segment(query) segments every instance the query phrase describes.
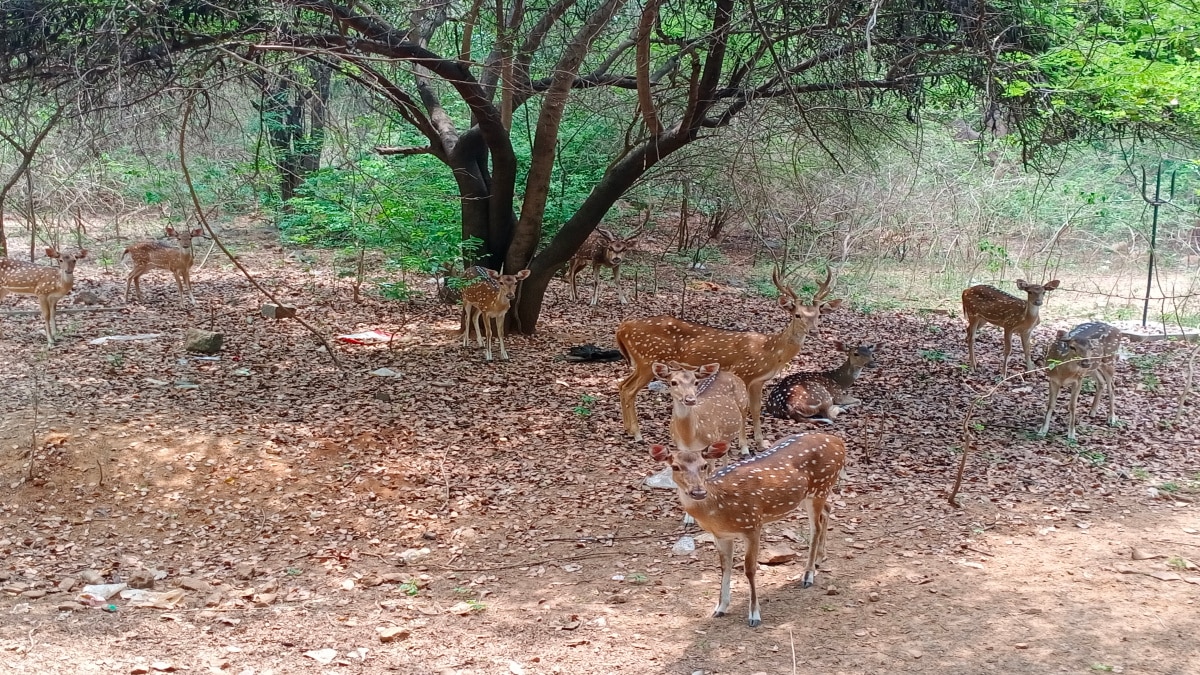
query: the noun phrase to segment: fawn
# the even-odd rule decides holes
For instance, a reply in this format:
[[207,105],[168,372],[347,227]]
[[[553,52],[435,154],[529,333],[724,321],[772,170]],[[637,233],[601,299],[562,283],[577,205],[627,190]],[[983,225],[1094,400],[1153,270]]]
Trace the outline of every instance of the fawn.
[[492,341],[494,323],[499,343],[501,360],[509,360],[504,341],[504,321],[512,300],[515,296],[518,283],[528,277],[530,273],[529,269],[522,270],[514,275],[503,275],[494,270],[476,266],[464,271],[463,278],[467,281],[462,290],[465,318],[462,346],[467,347],[473,321],[478,345],[484,347],[484,334],[480,329],[479,320],[482,315],[486,332],[486,352],[485,359],[489,362],[493,360]]
[[168,236],[177,240],[181,248],[177,248],[155,241],[137,242],[124,249],[122,256],[128,255],[133,263],[133,267],[128,276],[124,302],[128,303],[131,286],[135,289],[140,302],[143,296],[140,287],[140,277],[153,269],[162,269],[171,272],[174,277],[182,299],[196,305],[190,281],[190,268],[194,261],[193,238],[202,236],[203,230],[198,228],[190,230],[186,228],[177,231],[172,227],[168,226],[165,231]]
[[7,258],[0,258],[0,299],[10,293],[20,295],[32,295],[37,297],[46,332],[48,346],[53,345],[54,338],[58,335],[56,320],[56,303],[71,292],[74,282],[74,271],[77,261],[86,257],[88,252],[85,248],[73,255],[49,247],[44,250],[47,257],[58,260],[57,268],[53,268]]
[[771,448],[749,458],[729,465],[706,478],[708,461],[725,455],[729,444],[721,441],[699,451],[667,448],[661,445],[652,446],[650,453],[656,461],[669,463],[683,509],[714,537],[722,568],[720,598],[713,614],[714,618],[724,616],[730,606],[734,543],[739,538],[746,542],[744,569],[750,586],[749,625],[754,628],[762,623],[756,585],[757,558],[763,524],[784,518],[802,504],[806,506],[810,524],[809,555],[803,582],[805,589],[813,585],[818,564],[824,561],[827,524],[827,499],[837,482],[845,462],[845,443],[836,436],[811,432],[783,438]]
[[653,363],[653,372],[658,379],[668,384],[673,403],[670,430],[673,444],[680,449],[698,451],[716,442],[738,438],[742,454],[749,453],[745,422],[749,412],[749,401],[747,389],[743,381],[735,375],[720,370],[720,364],[714,363],[698,367],[673,362],[669,364]]
[[978,328],[990,322],[1004,329],[1004,347],[1001,380],[1007,376],[1008,361],[1011,351],[1011,337],[1015,332],[1020,338],[1025,358],[1025,371],[1034,369],[1031,354],[1031,332],[1038,324],[1045,293],[1059,287],[1059,280],[1053,280],[1041,285],[1028,283],[1018,278],[1015,285],[1027,294],[1027,299],[1023,301],[994,287],[986,285],[975,285],[963,291],[962,298],[964,314],[968,324],[967,337],[970,370],[976,369],[975,339]]
[[861,403],[847,393],[864,368],[875,366],[876,362],[874,357],[882,343],[866,344],[849,347],[839,341],[834,341],[835,348],[847,354],[847,360],[837,369],[821,372],[803,372],[790,375],[782,379],[771,392],[765,405],[766,413],[775,417],[797,421],[813,418],[831,423],[846,407]]
[[614,284],[621,304],[627,304],[627,299],[620,284],[620,266],[628,252],[632,252],[644,226],[628,236],[623,238],[617,236],[608,229],[598,228],[585,242],[570,261],[566,274],[570,289],[570,298],[573,302],[578,300],[576,281],[577,274],[590,263],[592,267],[593,281],[593,292],[590,304],[594,306],[598,303],[601,267],[609,267],[612,271]]
[[1048,367],[1049,393],[1046,414],[1038,435],[1045,436],[1049,429],[1055,404],[1061,389],[1065,386],[1069,392],[1067,439],[1072,440],[1076,439],[1076,403],[1085,377],[1090,376],[1096,380],[1097,386],[1088,415],[1094,414],[1098,407],[1102,393],[1106,392],[1108,396],[1108,417],[1107,422],[1110,426],[1116,424],[1115,409],[1115,363],[1122,332],[1113,326],[1100,322],[1088,322],[1077,326],[1069,332],[1059,330],[1055,340],[1047,350],[1045,358]]
[[739,376],[747,386],[756,451],[762,445],[761,412],[763,385],[785,367],[798,353],[807,335],[816,330],[821,314],[839,307],[841,299],[824,302],[832,283],[832,271],[828,269],[826,280],[820,282],[810,305],[804,304],[792,289],[784,285],[775,270],[772,281],[780,292],[778,306],[788,314],[790,321],[781,332],[774,334],[725,330],[681,320],[670,316],[659,316],[622,322],[616,332],[616,346],[631,364],[634,371],[619,385],[624,429],[638,441],[642,440],[636,410],[636,395],[654,376],[652,365],[656,362],[719,363],[722,370]]

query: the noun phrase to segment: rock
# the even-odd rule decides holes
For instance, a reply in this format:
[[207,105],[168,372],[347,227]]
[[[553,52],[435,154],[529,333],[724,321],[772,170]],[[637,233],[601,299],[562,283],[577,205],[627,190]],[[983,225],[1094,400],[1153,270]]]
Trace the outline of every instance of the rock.
[[401,553],[400,556],[401,560],[406,564],[411,565],[430,555],[431,551],[429,548],[423,548],[419,549],[408,549]]
[[255,575],[255,568],[253,564],[249,563],[240,563],[235,570],[235,575],[237,579],[244,580],[249,580]]
[[57,587],[58,592],[66,593],[71,591],[78,585],[79,581],[72,577],[66,577],[60,581]]
[[915,649],[910,649],[906,652],[914,659],[919,659],[923,657],[923,652]]
[[203,604],[207,607],[215,607],[220,605],[223,596],[221,591],[214,591],[207,596]]
[[82,572],[79,576],[83,583],[90,585],[104,584],[104,577],[98,571],[89,569]]
[[826,595],[835,596],[840,594],[840,590],[836,586],[832,585],[826,589]]
[[1136,548],[1132,549],[1131,558],[1138,561],[1159,558],[1163,558],[1167,557],[1167,555],[1151,553]]
[[263,304],[260,309],[260,312],[263,317],[279,320],[279,319],[294,318],[296,314],[296,307],[270,304]]
[[364,587],[377,587],[383,583],[383,579],[379,576],[373,575],[369,575],[359,580],[359,584]]
[[191,578],[184,578],[180,580],[179,585],[183,589],[202,593],[210,591],[212,587],[208,582],[201,579]]
[[224,338],[223,334],[195,328],[188,328],[185,335],[185,347],[186,351],[207,354],[215,354],[221,350]]
[[100,297],[94,293],[89,291],[83,291],[76,294],[72,303],[75,305],[98,305],[103,303]]
[[66,602],[59,603],[56,608],[59,611],[81,611],[86,608],[80,603],[72,601],[64,601]]
[[261,593],[253,596],[252,603],[258,607],[267,607],[274,603],[277,597],[277,593]]
[[279,582],[275,579],[270,579],[256,589],[260,593],[273,593],[277,591],[279,587]]
[[758,557],[758,563],[766,565],[775,565],[784,564],[792,561],[797,557],[797,553],[790,548],[784,545],[770,546],[760,551]]
[[330,648],[323,649],[309,651],[304,653],[304,656],[312,659],[321,665],[327,665],[333,661],[337,656],[337,651]]
[[47,591],[43,589],[34,589],[30,590],[27,590],[21,593],[20,592],[20,597],[28,599],[39,599],[47,595]]
[[1029,644],[1025,643],[1015,643],[1014,648],[1021,650],[1027,649]]
[[376,628],[379,638],[382,643],[389,643],[394,641],[407,639],[411,633],[408,629],[396,626],[382,626]]
[[150,589],[154,588],[155,576],[153,572],[144,568],[136,570],[130,574],[126,582],[130,588],[139,589]]
[[878,602],[881,598],[880,594],[876,592],[870,592],[868,595],[868,600],[871,602]]

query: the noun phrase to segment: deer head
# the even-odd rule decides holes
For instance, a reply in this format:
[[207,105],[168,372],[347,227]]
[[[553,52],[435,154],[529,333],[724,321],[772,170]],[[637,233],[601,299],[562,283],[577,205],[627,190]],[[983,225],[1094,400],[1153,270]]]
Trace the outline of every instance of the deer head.
[[619,237],[607,228],[599,228],[595,231],[602,237],[602,246],[605,263],[611,266],[621,265],[627,255],[635,249],[636,239],[644,228],[640,228],[632,234],[623,238]]
[[723,457],[728,450],[730,444],[722,440],[707,447],[702,452],[678,450],[672,452],[668,447],[661,445],[653,445],[649,452],[655,461],[668,463],[672,471],[672,478],[676,485],[691,498],[698,501],[703,500],[709,495],[706,484],[709,461]]
[[811,305],[804,304],[794,290],[784,284],[780,278],[778,269],[773,271],[772,280],[779,292],[778,305],[791,315],[793,324],[802,328],[805,333],[810,334],[815,330],[821,314],[830,312],[842,304],[842,300],[838,299],[827,302],[823,302],[830,292],[832,284],[832,269],[827,267],[827,276],[824,281],[818,283],[818,287],[814,294]]
[[524,269],[513,275],[505,274],[501,274],[495,270],[487,269],[486,271],[491,279],[498,284],[500,294],[509,301],[515,298],[518,283],[528,277],[530,273],[529,269]]
[[192,244],[192,238],[203,236],[203,230],[199,228],[191,229],[186,228],[177,231],[171,226],[167,226],[165,230],[168,236],[177,240],[182,248],[186,250],[191,248]]
[[656,378],[668,384],[672,398],[688,406],[696,405],[700,392],[700,383],[704,380],[717,374],[720,368],[720,363],[712,363],[698,367],[672,362],[667,364],[657,362],[652,365]]
[[58,251],[51,247],[46,247],[45,252],[47,257],[57,260],[59,268],[65,275],[71,275],[76,265],[76,261],[85,258],[88,252],[86,249],[81,249],[78,254],[72,254]]
[[855,346],[851,346],[839,341],[833,341],[835,348],[847,354],[849,364],[855,372],[866,367],[875,367],[877,364],[874,357],[876,352],[880,349],[883,343],[879,342],[871,344],[862,344]]
[[1043,284],[1031,284],[1022,279],[1017,279],[1015,283],[1018,288],[1027,293],[1029,305],[1039,306],[1043,305],[1044,293],[1054,290],[1060,286],[1060,280],[1053,280]]

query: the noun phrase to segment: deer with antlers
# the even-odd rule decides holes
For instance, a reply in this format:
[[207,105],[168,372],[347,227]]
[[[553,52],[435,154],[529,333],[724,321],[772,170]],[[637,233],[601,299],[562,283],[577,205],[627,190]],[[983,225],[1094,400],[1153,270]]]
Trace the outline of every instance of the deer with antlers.
[[190,269],[194,261],[193,239],[203,235],[203,229],[185,229],[177,230],[168,225],[165,231],[167,236],[176,240],[179,244],[179,248],[155,241],[136,242],[123,250],[122,257],[128,255],[134,265],[128,276],[124,302],[129,303],[130,288],[135,289],[139,301],[143,299],[139,278],[151,270],[158,269],[169,271],[173,276],[182,299],[196,305],[190,280]]
[[882,343],[848,346],[837,340],[834,345],[840,351],[846,354],[846,361],[837,369],[821,372],[807,372],[795,373],[784,378],[777,383],[768,398],[765,407],[766,413],[775,417],[797,421],[809,419],[820,419],[831,423],[847,407],[861,403],[858,399],[851,397],[848,392],[864,368],[874,367],[876,354]]
[[991,323],[1005,330],[1001,380],[1007,376],[1008,361],[1011,353],[1011,337],[1015,332],[1020,338],[1025,358],[1025,371],[1034,369],[1031,354],[1031,333],[1040,321],[1040,310],[1046,293],[1059,287],[1060,283],[1057,279],[1043,284],[1031,284],[1019,278],[1015,285],[1028,296],[1024,301],[989,285],[975,285],[963,291],[962,298],[964,314],[967,321],[967,340],[970,370],[976,369],[975,344],[976,332],[981,326]]
[[776,269],[771,279],[780,293],[778,306],[789,314],[790,322],[781,332],[773,334],[724,330],[667,316],[622,321],[616,332],[616,345],[634,370],[620,385],[622,416],[626,431],[640,442],[641,436],[636,410],[636,396],[654,377],[653,364],[672,362],[695,364],[719,363],[721,370],[739,376],[747,386],[756,451],[762,444],[761,418],[762,392],[764,384],[785,368],[798,353],[807,335],[816,329],[821,314],[840,306],[841,299],[824,302],[832,286],[832,271],[828,269],[826,279],[819,284],[810,305],[804,304],[790,287],[783,284]]
[[44,250],[47,257],[57,260],[57,267],[49,267],[7,258],[0,258],[0,300],[10,293],[20,295],[31,295],[37,297],[47,336],[47,345],[51,347],[58,332],[56,322],[56,303],[70,293],[74,283],[74,271],[77,261],[87,256],[88,251],[84,248],[77,254],[60,252],[50,246]]
[[1087,414],[1091,417],[1098,408],[1102,394],[1107,392],[1108,402],[1108,422],[1110,426],[1116,424],[1115,409],[1115,365],[1122,332],[1113,326],[1100,322],[1089,322],[1077,326],[1069,332],[1058,330],[1055,340],[1047,350],[1045,360],[1048,366],[1049,394],[1045,419],[1037,435],[1044,437],[1048,432],[1058,395],[1064,387],[1069,391],[1067,439],[1075,440],[1076,405],[1084,377],[1093,377],[1097,385],[1092,404]]
[[652,446],[650,454],[656,461],[669,463],[683,509],[704,529],[713,535],[720,558],[722,570],[720,598],[712,616],[723,617],[730,606],[734,544],[739,538],[746,543],[744,570],[750,587],[749,626],[756,627],[762,623],[756,585],[757,558],[764,524],[782,519],[803,504],[806,508],[810,524],[809,555],[803,581],[804,588],[813,586],[818,565],[824,560],[828,510],[827,500],[836,485],[845,462],[845,443],[836,436],[819,433],[807,433],[785,437],[770,448],[750,458],[731,464],[706,478],[709,461],[724,456],[729,444],[723,441],[699,450],[670,449],[661,445]]
[[513,275],[501,274],[494,270],[476,266],[464,271],[463,278],[467,281],[461,290],[465,316],[462,346],[468,346],[472,323],[475,330],[478,346],[484,347],[484,333],[479,329],[481,315],[486,331],[486,348],[485,361],[493,361],[492,342],[494,324],[499,343],[501,360],[509,360],[504,341],[504,321],[520,281],[528,277],[530,272],[527,268]]
[[627,304],[627,299],[620,284],[620,267],[626,256],[635,249],[637,239],[644,230],[649,219],[649,214],[647,210],[646,219],[636,231],[622,239],[607,228],[598,228],[585,242],[570,261],[566,274],[570,289],[570,300],[578,301],[576,282],[577,273],[591,263],[594,288],[590,304],[594,307],[598,303],[601,267],[606,267],[612,270],[613,280],[621,304]]

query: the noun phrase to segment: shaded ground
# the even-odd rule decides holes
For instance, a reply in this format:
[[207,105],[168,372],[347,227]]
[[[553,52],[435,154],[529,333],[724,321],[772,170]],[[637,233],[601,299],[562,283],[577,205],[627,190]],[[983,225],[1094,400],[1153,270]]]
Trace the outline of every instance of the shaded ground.
[[[831,558],[814,589],[800,589],[801,562],[761,569],[764,627],[745,627],[745,579],[735,578],[733,616],[710,619],[720,577],[711,544],[690,556],[672,556],[680,514],[674,494],[641,486],[656,469],[644,446],[623,438],[615,392],[625,364],[570,364],[555,358],[581,341],[607,345],[620,318],[679,311],[679,292],[663,287],[621,308],[608,288],[598,308],[566,301],[566,284],[553,283],[540,336],[510,340],[511,363],[485,365],[479,350],[458,347],[456,310],[431,303],[350,302],[349,286],[321,262],[274,247],[263,231],[246,228],[226,233],[252,271],[331,334],[377,328],[397,332],[392,346],[336,346],[345,367],[337,370],[301,326],[258,318],[259,297],[226,261],[213,257],[194,276],[200,308],[183,308],[168,276],[146,277],[147,300],[120,312],[70,315],[65,341],[46,354],[35,317],[0,318],[0,475],[5,495],[0,512],[0,671],[25,673],[132,672],[155,665],[193,672],[746,673],[1200,672],[1196,585],[1187,559],[1200,556],[1200,516],[1192,502],[1200,475],[1195,404],[1172,425],[1187,356],[1174,343],[1137,344],[1118,372],[1120,429],[1083,425],[1078,446],[1064,443],[1062,410],[1047,440],[1032,439],[1046,395],[1043,377],[1004,385],[979,408],[976,448],[958,511],[944,501],[957,462],[962,415],[972,400],[993,390],[1000,336],[991,328],[981,338],[982,373],[966,376],[962,324],[948,317],[834,312],[801,354],[796,369],[833,368],[838,358],[823,340],[885,340],[880,367],[866,373],[855,394],[865,401],[832,429],[846,438],[852,454],[828,547]],[[697,286],[687,293],[688,319],[774,331],[784,316],[769,301],[738,291],[736,252],[711,287]],[[176,609],[58,610],[77,595],[85,572],[125,582],[144,569],[166,572],[157,589],[190,588]],[[214,327],[227,335],[220,362],[199,361],[184,354],[181,337],[186,326]],[[80,264],[80,285],[118,305],[124,270]],[[638,398],[647,440],[666,441],[667,402],[655,393]],[[803,552],[801,515],[772,527],[771,539]],[[164,332],[151,342],[87,345],[94,336]],[[799,427],[771,419],[765,433],[773,440]],[[408,636],[381,644],[381,627],[403,627]],[[366,375],[380,366],[402,373],[396,380]],[[304,653],[335,649],[328,665]],[[34,437],[33,480],[23,482]],[[114,259],[123,242],[101,242]],[[1162,557],[1131,560],[1131,549]]]

